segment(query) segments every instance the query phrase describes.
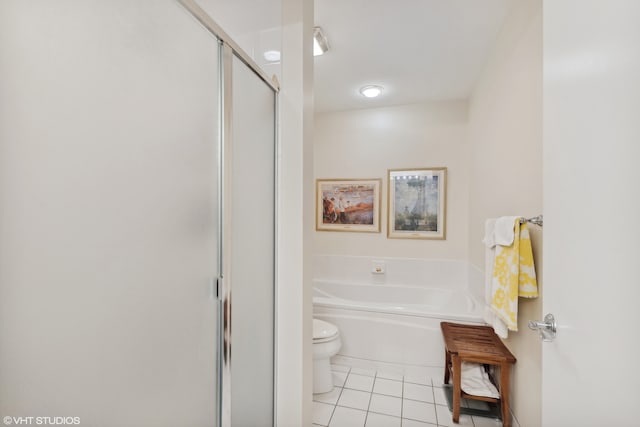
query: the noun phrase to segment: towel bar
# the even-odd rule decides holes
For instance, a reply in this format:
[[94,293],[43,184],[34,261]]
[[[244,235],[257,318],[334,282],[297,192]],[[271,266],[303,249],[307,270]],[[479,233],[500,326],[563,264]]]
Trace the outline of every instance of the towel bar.
[[527,222],[540,226],[544,225],[543,224],[543,215],[538,215],[538,216],[530,218],[520,218],[520,222],[521,224]]

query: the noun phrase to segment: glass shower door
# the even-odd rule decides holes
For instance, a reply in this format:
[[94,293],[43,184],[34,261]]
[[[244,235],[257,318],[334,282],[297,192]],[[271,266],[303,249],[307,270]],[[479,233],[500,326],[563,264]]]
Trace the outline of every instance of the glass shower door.
[[273,425],[274,415],[274,354],[275,196],[275,92],[242,61],[234,55],[231,64],[232,72],[231,121],[230,174],[231,202],[230,206],[231,284],[231,426],[236,427],[264,427]]
[[215,426],[217,422],[217,306],[211,280],[218,275],[218,41],[173,0],[149,1],[103,0],[2,0],[0,6],[0,207],[0,412],[3,417],[54,416],[77,417],[83,426]]

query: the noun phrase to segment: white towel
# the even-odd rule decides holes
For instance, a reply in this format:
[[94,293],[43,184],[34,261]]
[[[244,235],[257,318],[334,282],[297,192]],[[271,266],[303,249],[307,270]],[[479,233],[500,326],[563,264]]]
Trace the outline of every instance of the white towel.
[[467,362],[461,362],[461,389],[466,393],[471,395],[489,397],[499,399],[500,395],[497,389],[491,382],[482,364]]
[[484,319],[486,323],[493,327],[494,331],[500,338],[508,338],[508,329],[506,323],[496,316],[491,308],[492,292],[493,273],[495,257],[495,235],[496,219],[488,219],[485,223],[485,252],[485,294]]
[[495,245],[508,246],[512,245],[515,237],[514,228],[515,221],[520,217],[517,216],[504,216],[498,218],[495,222],[494,237],[493,241]]

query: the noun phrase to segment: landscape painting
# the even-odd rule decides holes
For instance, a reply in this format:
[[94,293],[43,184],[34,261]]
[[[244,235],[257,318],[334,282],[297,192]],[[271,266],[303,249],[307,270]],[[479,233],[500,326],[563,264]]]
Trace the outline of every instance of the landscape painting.
[[446,191],[446,175],[447,169],[443,167],[435,168],[392,170],[388,171],[388,222],[387,237],[392,238],[425,239],[445,239]]
[[316,184],[316,230],[323,231],[380,232],[380,194],[381,180],[377,179],[317,179]]

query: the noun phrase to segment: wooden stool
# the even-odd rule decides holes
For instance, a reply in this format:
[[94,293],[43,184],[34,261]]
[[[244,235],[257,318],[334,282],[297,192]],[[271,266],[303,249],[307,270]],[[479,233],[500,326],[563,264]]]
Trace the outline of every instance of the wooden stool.
[[[441,327],[445,343],[445,366],[444,383],[448,385],[451,369],[453,373],[453,391],[452,418],[454,423],[459,423],[461,397],[488,402],[500,403],[503,427],[510,427],[511,421],[509,414],[509,394],[510,366],[516,362],[515,358],[489,326],[477,326],[458,324],[447,322],[441,322]],[[500,376],[499,387],[500,399],[465,394],[461,389],[461,361],[499,366],[500,370]],[[495,386],[495,380],[490,376],[491,379]]]

